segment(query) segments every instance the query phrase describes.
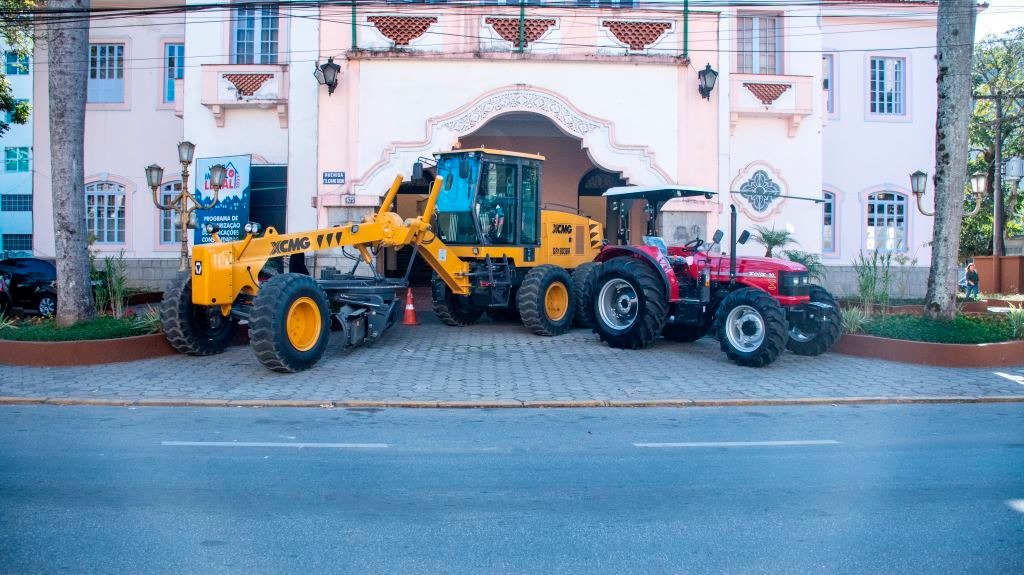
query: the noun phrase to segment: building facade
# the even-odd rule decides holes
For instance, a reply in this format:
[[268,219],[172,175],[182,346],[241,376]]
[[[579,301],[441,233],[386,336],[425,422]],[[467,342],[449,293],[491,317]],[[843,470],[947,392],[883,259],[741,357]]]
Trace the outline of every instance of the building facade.
[[[175,145],[181,138],[197,143],[197,157],[248,156],[251,160],[250,219],[288,232],[355,221],[376,207],[396,173],[409,177],[415,161],[456,146],[501,148],[543,154],[542,202],[581,212],[605,223],[607,240],[639,242],[649,217],[637,206],[627,211],[599,195],[612,185],[692,185],[717,192],[711,200],[670,201],[656,224],[670,245],[726,229],[732,205],[740,215],[740,225],[790,230],[801,251],[821,254],[831,270],[826,281],[838,293],[853,290],[851,266],[863,252],[895,252],[906,267],[906,292],[924,292],[919,269],[928,261],[931,219],[918,213],[909,190],[909,172],[934,169],[935,5],[929,2],[758,3],[745,8],[693,0],[685,12],[681,2],[531,2],[523,9],[516,3],[379,2],[350,5],[223,5],[187,0],[180,16],[145,17],[112,35],[93,23],[85,191],[100,251],[124,251],[138,263],[136,277],[156,285],[176,265],[177,243],[169,218],[153,208],[142,169],[153,161],[166,167],[164,186],[174,192]],[[396,207],[403,216],[415,215],[426,194],[423,185],[404,185]],[[312,72],[329,58],[342,69],[333,89],[319,86]],[[707,98],[698,89],[698,72],[710,66],[719,76]],[[52,252],[51,227],[37,227],[36,253]],[[389,273],[404,269],[401,253],[387,253],[378,264]],[[46,179],[37,175],[37,212],[49,211]],[[36,148],[46,139],[44,109],[36,114]],[[316,266],[335,265],[341,253],[319,254]],[[741,253],[757,254],[760,247],[748,243]]]
[[[32,171],[34,166],[32,125],[34,120],[31,115],[27,124],[14,124],[10,115],[5,119],[11,128],[0,137],[0,146],[3,150],[3,167],[0,171],[0,253],[5,257],[13,255],[30,255],[33,250],[33,184]],[[17,100],[32,104],[32,87],[34,66],[28,57],[20,57],[0,40],[0,53],[5,75],[10,85],[13,97]]]

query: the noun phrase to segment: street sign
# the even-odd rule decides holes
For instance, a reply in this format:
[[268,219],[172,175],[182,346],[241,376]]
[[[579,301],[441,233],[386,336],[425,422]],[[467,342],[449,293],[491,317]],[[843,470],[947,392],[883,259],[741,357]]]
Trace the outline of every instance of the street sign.
[[334,172],[328,172],[324,171],[322,175],[323,179],[323,184],[326,185],[345,184],[346,174],[344,171]]

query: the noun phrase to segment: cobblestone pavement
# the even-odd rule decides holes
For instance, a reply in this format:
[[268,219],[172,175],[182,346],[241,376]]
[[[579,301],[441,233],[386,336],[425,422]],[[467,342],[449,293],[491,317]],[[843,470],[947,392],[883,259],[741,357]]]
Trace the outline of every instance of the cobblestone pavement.
[[248,346],[237,346],[218,356],[201,358],[180,355],[129,363],[67,368],[35,368],[4,366],[0,369],[0,397],[92,398],[137,400],[158,399],[385,401],[607,401],[951,396],[968,397],[1024,395],[1024,366],[999,369],[956,369],[910,365],[832,354],[811,358],[786,353],[770,367],[759,369],[739,367],[729,362],[710,337],[690,344],[661,341],[646,351],[611,350],[587,330],[575,330],[555,338],[533,336],[518,324],[487,321],[462,329],[442,325],[429,313],[419,313],[421,327],[394,326],[376,345],[345,350],[333,344],[315,368],[298,374],[278,374],[261,367]]

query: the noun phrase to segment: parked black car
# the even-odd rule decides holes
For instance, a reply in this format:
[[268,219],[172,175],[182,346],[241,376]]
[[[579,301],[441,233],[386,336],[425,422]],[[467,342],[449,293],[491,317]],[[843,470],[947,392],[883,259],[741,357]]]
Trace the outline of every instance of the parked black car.
[[25,309],[37,311],[42,316],[53,316],[56,311],[57,299],[55,283],[56,275],[54,260],[26,257],[24,258],[11,258],[0,261],[0,273],[6,277],[7,288],[10,298],[11,305]]
[[0,318],[1,318],[9,313],[11,306],[11,301],[9,291],[8,292],[6,277],[2,274],[0,274]]

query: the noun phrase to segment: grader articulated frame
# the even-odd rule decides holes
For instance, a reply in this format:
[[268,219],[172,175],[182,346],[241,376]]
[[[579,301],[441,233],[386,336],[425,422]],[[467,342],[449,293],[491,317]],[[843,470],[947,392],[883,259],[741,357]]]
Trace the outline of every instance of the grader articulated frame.
[[[409,285],[406,279],[391,279],[325,270],[318,281],[293,269],[260,282],[259,273],[270,259],[332,248],[355,248],[362,262],[373,266],[373,256],[385,247],[413,246],[434,271],[433,307],[445,324],[464,325],[474,322],[485,311],[521,313],[525,325],[536,334],[553,335],[563,333],[591,307],[574,305],[579,298],[590,299],[575,284],[590,285],[597,264],[590,263],[600,250],[600,225],[579,215],[539,210],[539,156],[484,150],[439,153],[438,169],[421,216],[404,220],[390,209],[404,180],[397,176],[376,213],[360,222],[306,232],[279,234],[271,227],[258,237],[258,226],[249,223],[242,241],[221,242],[214,227],[209,228],[214,243],[194,246],[192,269],[166,290],[161,308],[161,324],[169,342],[178,351],[196,356],[220,353],[230,344],[239,321],[248,322],[250,342],[261,364],[278,372],[297,372],[313,366],[324,353],[332,327],[342,332],[345,347],[376,340],[396,319],[400,308],[399,291]],[[472,206],[485,180],[497,188],[496,179],[487,172],[492,166],[512,175],[502,187],[520,201],[529,193],[531,210],[518,206],[507,214],[532,236],[509,225],[503,239],[481,233],[480,205]],[[432,228],[435,211],[444,219],[450,238]],[[526,165],[535,171],[531,185],[524,184]],[[437,206],[442,196],[447,203],[443,210]],[[496,206],[483,190],[480,195]],[[458,193],[456,206],[449,201]]]

